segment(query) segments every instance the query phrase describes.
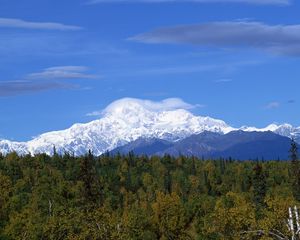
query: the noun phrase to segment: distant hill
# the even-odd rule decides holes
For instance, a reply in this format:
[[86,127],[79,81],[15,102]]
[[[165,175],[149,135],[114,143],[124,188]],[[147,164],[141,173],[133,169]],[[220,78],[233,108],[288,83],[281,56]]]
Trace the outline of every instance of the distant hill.
[[290,138],[281,136],[272,132],[254,132],[234,131],[227,134],[220,134],[207,131],[196,135],[193,135],[177,142],[170,142],[158,139],[145,139],[141,138],[126,145],[118,148],[112,151],[113,154],[118,153],[125,154],[131,151],[138,155],[144,154],[151,155],[157,155],[161,156],[167,154],[174,156],[182,155],[189,156],[194,156],[208,158],[219,158],[221,157],[226,158],[231,157],[236,159],[245,160],[249,159],[284,160],[289,159],[289,151],[291,142]]

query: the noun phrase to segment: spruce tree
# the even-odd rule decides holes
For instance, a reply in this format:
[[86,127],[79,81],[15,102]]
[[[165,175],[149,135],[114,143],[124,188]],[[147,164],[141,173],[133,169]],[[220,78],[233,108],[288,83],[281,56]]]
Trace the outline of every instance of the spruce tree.
[[253,199],[256,206],[256,208],[257,216],[259,217],[260,210],[265,206],[264,200],[266,195],[267,190],[266,175],[262,167],[259,163],[257,163],[253,170],[254,171],[253,182]]
[[291,176],[292,180],[293,194],[296,200],[300,201],[300,164],[298,158],[298,148],[296,143],[294,139],[292,139],[290,151],[291,167]]
[[96,176],[95,159],[91,151],[89,150],[88,154],[81,158],[80,163],[80,177],[79,179],[83,182],[84,186],[84,190],[83,194],[85,199],[87,202],[96,203],[100,200],[99,196],[100,192],[100,189],[98,181]]
[[298,162],[298,148],[296,143],[294,139],[292,139],[290,151],[289,150],[290,154],[290,158],[293,164],[294,163]]

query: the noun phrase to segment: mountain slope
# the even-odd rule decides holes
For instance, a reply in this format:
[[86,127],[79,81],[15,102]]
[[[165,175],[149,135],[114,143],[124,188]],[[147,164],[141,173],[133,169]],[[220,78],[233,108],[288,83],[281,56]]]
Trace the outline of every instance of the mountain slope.
[[[157,139],[151,139],[150,144],[145,139],[141,139],[116,149],[113,153],[119,152],[125,154],[131,151],[139,155],[143,154],[152,155],[157,155],[161,156],[167,154],[174,156],[184,155],[185,156],[194,156],[208,158],[221,158],[219,157],[227,158],[231,157],[237,159],[243,160],[252,159],[278,159],[285,160],[289,158],[290,139],[271,132],[254,132],[234,131],[224,135],[216,133],[205,132],[195,135],[174,143],[161,143],[161,140]],[[162,150],[160,150],[155,146],[160,146]]]
[[174,145],[174,143],[167,141],[159,139],[152,138],[150,139],[140,138],[123,146],[116,148],[109,153],[113,154],[113,155],[118,153],[122,154],[126,154],[130,152],[133,152],[138,155],[144,155],[142,154],[149,155],[153,155],[153,153],[156,153],[161,152],[168,149]]
[[[238,129],[228,126],[224,121],[206,117],[196,116],[187,110],[192,106],[187,106],[178,101],[178,99],[167,99],[161,102],[155,102],[144,100],[126,98],[114,102],[105,109],[100,119],[84,124],[76,124],[66,130],[50,132],[41,135],[27,142],[13,142],[5,140],[0,140],[0,152],[5,154],[12,151],[16,151],[21,154],[30,153],[43,153],[52,154],[54,145],[59,153],[70,152],[76,155],[85,154],[90,148],[96,156],[106,152],[127,144],[140,138],[149,139],[154,138],[172,142],[176,142],[186,138],[192,135],[202,133],[206,131],[216,133],[225,134]],[[260,129],[243,127],[243,131],[265,131],[270,128],[275,132],[284,136],[293,137],[300,137],[300,128],[294,128],[289,125],[271,125],[265,129]]]

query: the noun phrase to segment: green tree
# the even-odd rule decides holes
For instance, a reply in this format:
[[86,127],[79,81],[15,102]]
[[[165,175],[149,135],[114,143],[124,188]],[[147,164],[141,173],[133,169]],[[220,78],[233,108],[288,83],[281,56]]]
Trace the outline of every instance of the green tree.
[[298,148],[296,142],[292,139],[290,151],[291,167],[291,173],[293,192],[294,196],[296,200],[300,201],[300,164],[298,158]]
[[259,217],[260,212],[264,206],[265,205],[264,201],[266,194],[267,190],[266,175],[264,172],[262,167],[261,164],[257,163],[255,167],[253,169],[254,174],[253,177],[253,200],[256,206],[257,217]]
[[92,204],[96,204],[100,202],[100,197],[101,191],[99,182],[96,175],[95,160],[90,150],[89,150],[88,154],[81,158],[80,161],[80,175],[79,179],[83,182],[83,194],[84,198],[87,202]]
[[6,223],[8,219],[9,210],[8,207],[9,207],[8,203],[10,198],[12,194],[13,189],[12,187],[12,183],[9,177],[5,175],[3,175],[0,171],[0,240],[1,238],[1,230],[3,226],[5,226]]

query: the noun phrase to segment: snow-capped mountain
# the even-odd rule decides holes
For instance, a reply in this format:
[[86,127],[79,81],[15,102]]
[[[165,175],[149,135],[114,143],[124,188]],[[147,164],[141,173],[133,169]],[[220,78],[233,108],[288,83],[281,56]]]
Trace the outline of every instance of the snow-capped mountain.
[[292,125],[288,124],[284,124],[280,125],[276,124],[271,124],[265,128],[247,127],[242,127],[238,130],[241,130],[249,132],[255,132],[253,131],[259,132],[263,132],[270,131],[282,136],[293,138],[299,143],[300,143],[300,127],[293,127]]
[[[0,140],[0,152],[5,154],[12,151],[15,151],[21,154],[30,153],[43,153],[52,154],[54,145],[58,152],[70,152],[79,155],[86,153],[90,148],[94,154],[98,155],[116,148],[143,137],[144,138],[154,138],[176,142],[192,135],[206,131],[225,134],[237,129],[227,125],[224,121],[206,117],[196,116],[186,109],[193,107],[184,103],[178,99],[167,99],[161,102],[155,102],[129,98],[125,98],[112,103],[103,111],[100,119],[84,124],[76,124],[66,130],[50,132],[41,135],[28,142],[13,142],[5,140]],[[300,137],[300,128],[295,128],[290,125],[275,125],[273,124],[264,129],[243,127],[242,131],[272,131],[281,135],[295,138]]]

